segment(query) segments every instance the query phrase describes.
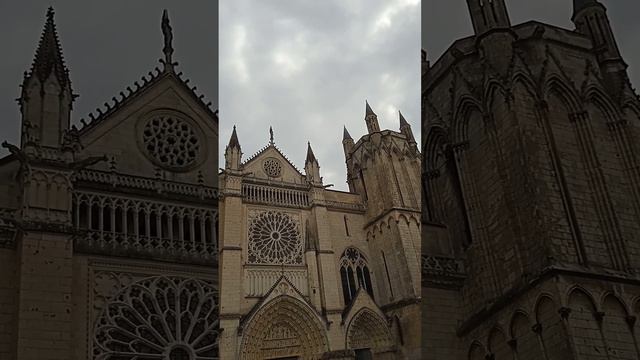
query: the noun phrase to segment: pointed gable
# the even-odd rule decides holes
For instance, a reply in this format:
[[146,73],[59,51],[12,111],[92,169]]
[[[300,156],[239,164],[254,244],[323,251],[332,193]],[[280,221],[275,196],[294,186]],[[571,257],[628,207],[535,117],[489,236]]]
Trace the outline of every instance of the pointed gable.
[[251,177],[260,179],[280,181],[288,183],[300,184],[304,184],[304,176],[283,153],[274,143],[270,143],[244,162],[244,169],[245,173],[251,173]]
[[254,315],[262,308],[277,298],[286,297],[292,298],[299,301],[308,311],[316,316],[320,320],[321,318],[307,298],[303,296],[299,289],[297,289],[293,283],[283,274],[273,285],[270,289],[252,308],[242,319],[240,326],[241,328],[248,324]]
[[[157,172],[156,169],[163,168],[172,172],[183,173],[197,170],[203,166],[205,161],[209,162],[208,171],[217,171],[217,147],[218,129],[217,118],[211,109],[205,106],[201,102],[175,73],[162,73],[130,96],[85,126],[80,131],[81,141],[86,151],[92,154],[105,154],[116,158],[118,172],[149,174]],[[172,146],[172,142],[183,142],[183,146]]]
[[386,318],[383,311],[382,311],[371,297],[364,288],[360,287],[357,292],[355,296],[349,305],[344,309],[343,314],[343,323],[348,324],[350,323],[354,316],[364,309],[366,309],[376,314],[382,319]]
[[120,92],[120,98],[113,97],[111,103],[105,103],[103,108],[97,110],[98,115],[89,114],[90,121],[80,120],[82,126],[79,131],[80,139],[87,156],[96,155],[105,155],[109,158],[108,162],[94,166],[93,169],[142,176],[153,174],[159,178],[180,182],[212,185],[217,183],[218,163],[218,117],[211,107],[211,102],[205,103],[203,95],[197,95],[195,87],[189,87],[189,79],[183,79],[182,73],[175,73],[176,63],[172,62],[171,31],[166,13],[163,16],[163,32],[165,36],[165,57],[161,62],[165,66],[162,70],[156,67],[155,72],[150,72],[139,81],[135,81],[133,87],[126,87],[127,94]]

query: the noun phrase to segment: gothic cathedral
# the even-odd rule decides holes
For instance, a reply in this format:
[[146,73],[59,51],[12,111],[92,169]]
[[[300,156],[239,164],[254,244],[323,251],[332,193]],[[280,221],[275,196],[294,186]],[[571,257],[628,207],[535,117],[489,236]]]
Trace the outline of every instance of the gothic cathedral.
[[217,114],[175,69],[177,65],[172,59],[172,30],[166,12],[161,20],[165,41],[162,66],[144,76],[76,126],[71,124],[72,107],[75,97],[54,22],[54,12],[50,8],[31,69],[25,75],[19,101],[22,129],[19,144],[2,143],[11,153],[0,160],[0,340],[0,358],[23,360],[56,359],[168,359],[218,359],[218,287],[217,264],[218,174],[217,157],[218,123]]
[[303,172],[297,169],[276,145],[272,134],[269,143],[256,154],[243,161],[239,138],[235,127],[225,152],[225,167],[220,179],[220,231],[221,235],[220,282],[221,359],[420,359],[420,214],[421,204],[420,187],[421,157],[410,126],[400,114],[400,131],[380,130],[377,116],[367,103],[365,117],[368,133],[355,143],[345,128],[343,142],[348,174],[349,192],[331,190],[322,181],[319,162],[309,145]]
[[573,0],[575,29],[570,30],[533,21],[512,26],[504,0],[468,0],[475,35],[456,41],[436,62],[423,64],[423,115],[424,191],[422,277],[424,359],[480,360],[485,359],[553,360],[576,359],[636,359],[640,358],[640,224],[640,100],[632,87],[604,5],[596,0]]

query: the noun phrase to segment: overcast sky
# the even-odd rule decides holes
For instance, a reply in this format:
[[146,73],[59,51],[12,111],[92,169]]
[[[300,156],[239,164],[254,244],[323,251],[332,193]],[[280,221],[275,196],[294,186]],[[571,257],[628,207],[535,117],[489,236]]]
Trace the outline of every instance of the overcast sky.
[[[187,1],[163,0],[111,0],[107,1],[65,0],[39,0],[15,1],[1,0],[0,5],[0,42],[3,48],[0,66],[0,142],[6,139],[13,143],[19,143],[20,112],[15,100],[19,95],[24,71],[30,68],[43,27],[48,6],[52,5],[56,12],[55,19],[63,51],[70,74],[74,92],[80,95],[74,104],[72,119],[76,123],[98,107],[157,66],[162,55],[163,39],[160,24],[163,9],[168,9],[174,35],[174,59],[180,63],[178,70],[191,80],[190,85],[198,86],[198,92],[204,94],[207,101],[217,104],[217,40],[218,21],[216,0],[191,0]],[[0,148],[0,154],[7,154]]]
[[335,184],[336,189],[346,190],[346,172],[341,141],[345,124],[356,142],[366,131],[364,116],[366,98],[378,115],[381,128],[399,129],[399,108],[419,138],[420,130],[420,0],[233,0],[220,2],[220,118],[221,150],[228,142],[232,127],[235,123],[245,159],[269,143],[269,125],[273,126],[276,145],[302,170],[309,140],[319,161],[325,184]]
[[[466,0],[423,0],[422,17],[423,48],[427,50],[429,59],[433,62],[457,39],[471,35],[473,31],[468,12]],[[608,13],[622,53],[629,66],[630,75],[635,86],[640,86],[640,49],[638,38],[640,31],[640,23],[637,18],[640,13],[640,0],[600,0],[608,9]],[[507,0],[507,4],[513,25],[531,20],[535,20],[570,29],[575,29],[571,21],[573,0]]]

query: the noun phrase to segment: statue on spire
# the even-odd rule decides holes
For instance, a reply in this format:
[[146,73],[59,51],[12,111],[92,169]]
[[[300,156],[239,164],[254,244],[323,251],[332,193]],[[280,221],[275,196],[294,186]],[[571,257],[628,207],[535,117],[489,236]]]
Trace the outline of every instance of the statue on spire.
[[165,57],[164,62],[165,70],[171,70],[173,67],[172,57],[173,51],[172,43],[173,37],[172,28],[169,20],[168,11],[165,9],[163,12],[162,23],[161,25],[164,38],[164,46],[163,50]]
[[274,136],[272,127],[270,125],[269,133],[270,131],[270,145],[274,145]]

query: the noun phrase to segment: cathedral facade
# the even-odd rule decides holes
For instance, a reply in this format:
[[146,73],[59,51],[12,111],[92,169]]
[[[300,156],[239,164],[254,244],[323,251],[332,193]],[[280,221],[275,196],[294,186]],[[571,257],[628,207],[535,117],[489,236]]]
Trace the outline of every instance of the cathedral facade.
[[275,144],[273,134],[267,145],[249,159],[243,159],[239,137],[235,127],[225,152],[225,166],[220,178],[220,221],[221,359],[420,359],[420,273],[419,268],[420,244],[420,181],[421,157],[410,126],[400,114],[400,131],[380,130],[377,116],[367,103],[365,119],[369,132],[355,143],[345,128],[343,143],[348,174],[349,192],[331,190],[323,183],[319,163],[309,144],[303,172],[298,170]]
[[598,0],[574,0],[573,30],[532,21],[512,26],[505,0],[468,0],[475,35],[456,41],[436,62],[423,64],[423,183],[424,193],[422,265],[423,335],[424,359],[558,359],[637,359],[640,355],[640,209],[640,100],[632,87],[604,6]]
[[218,359],[218,277],[217,266],[218,172],[217,157],[218,123],[217,114],[175,69],[177,65],[172,59],[172,31],[166,12],[161,20],[165,41],[162,66],[144,76],[76,126],[71,123],[72,107],[75,97],[54,22],[54,13],[50,8],[31,69],[25,73],[19,104],[22,116],[20,144],[2,143],[11,153],[0,160],[0,359],[88,359]]

